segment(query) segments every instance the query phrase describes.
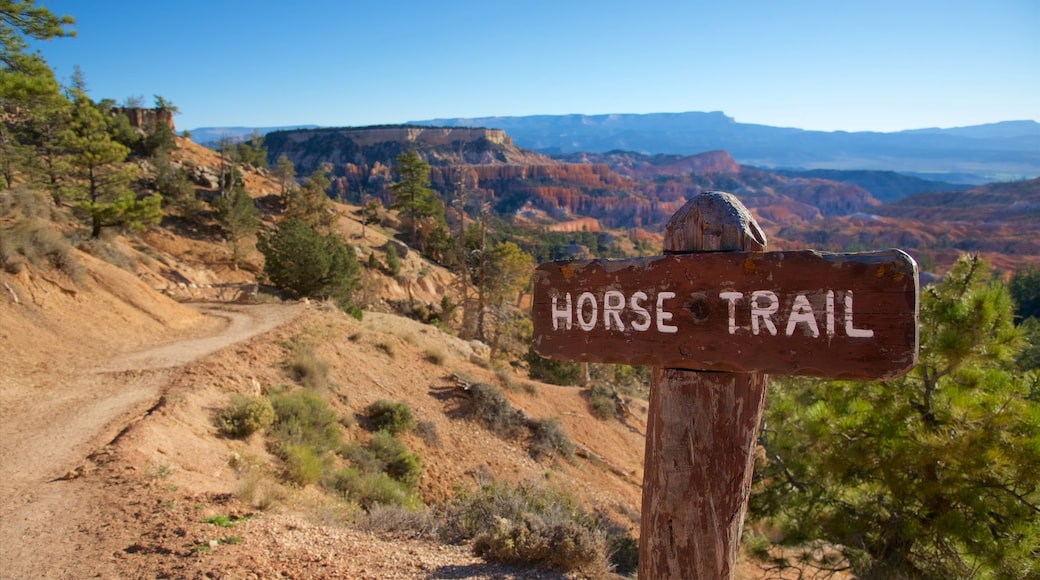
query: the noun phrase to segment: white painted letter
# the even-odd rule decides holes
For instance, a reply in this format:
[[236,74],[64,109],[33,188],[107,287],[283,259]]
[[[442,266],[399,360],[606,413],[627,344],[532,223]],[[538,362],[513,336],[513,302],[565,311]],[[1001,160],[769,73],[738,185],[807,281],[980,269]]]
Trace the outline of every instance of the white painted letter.
[[[579,297],[577,301],[577,317],[579,326],[586,331],[590,331],[595,327],[598,317],[598,305],[595,296],[589,292],[584,292]],[[590,301],[592,310],[591,319],[587,321],[584,317],[584,304]]]
[[552,307],[551,312],[552,316],[553,330],[559,330],[559,323],[562,318],[565,322],[564,329],[569,330],[572,328],[572,306],[571,293],[566,293],[566,305],[561,310],[558,306],[558,296],[552,296]]
[[606,291],[604,295],[604,322],[606,330],[610,330],[612,325],[612,319],[619,329],[617,330],[624,331],[625,327],[620,317],[620,312],[624,309],[625,301],[624,293],[617,291]]
[[825,301],[826,321],[826,330],[828,337],[835,337],[835,313],[834,290],[827,290]]
[[728,302],[728,324],[729,334],[735,334],[736,330],[735,313],[735,303],[743,298],[742,292],[721,292],[719,295],[720,298]]
[[667,333],[677,333],[678,327],[665,324],[665,321],[672,319],[672,313],[665,311],[663,305],[664,300],[673,298],[677,295],[673,292],[661,292],[657,294],[656,309],[656,325],[658,332]]
[[632,321],[632,328],[638,331],[644,331],[648,330],[651,324],[651,318],[649,312],[639,304],[648,298],[647,294],[641,291],[638,291],[632,294],[629,303],[630,308],[642,319],[638,322]]
[[[754,335],[758,335],[760,330],[760,319],[771,335],[776,336],[777,330],[775,325],[771,318],[772,314],[776,312],[779,306],[779,302],[777,296],[771,291],[753,291],[751,301],[751,313],[752,331]],[[764,298],[769,302],[764,306],[759,305],[758,298]]]
[[850,290],[845,293],[845,331],[847,336],[852,337],[859,337],[868,338],[873,337],[874,333],[873,329],[858,329],[854,328],[853,317],[853,292]]
[[785,333],[788,336],[792,336],[797,324],[802,323],[807,325],[811,336],[815,338],[819,336],[819,331],[812,305],[804,294],[798,294],[793,302]]

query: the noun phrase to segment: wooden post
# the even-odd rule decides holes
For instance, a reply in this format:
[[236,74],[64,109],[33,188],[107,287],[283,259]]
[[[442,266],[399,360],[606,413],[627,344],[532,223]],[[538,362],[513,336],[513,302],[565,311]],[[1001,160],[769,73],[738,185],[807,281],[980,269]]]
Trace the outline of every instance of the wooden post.
[[[733,579],[753,470],[753,453],[765,399],[767,381],[766,374],[710,372],[655,368],[650,397],[644,465],[639,568],[639,578],[646,580],[677,579]],[[745,207],[732,194],[709,191],[692,199],[672,217],[665,231],[664,251],[671,254],[713,251],[763,251],[767,240]]]

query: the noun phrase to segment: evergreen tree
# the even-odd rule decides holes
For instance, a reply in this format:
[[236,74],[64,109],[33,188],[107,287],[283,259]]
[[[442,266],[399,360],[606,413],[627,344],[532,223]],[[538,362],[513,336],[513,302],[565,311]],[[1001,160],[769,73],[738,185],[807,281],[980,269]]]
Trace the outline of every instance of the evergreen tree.
[[142,229],[146,223],[157,223],[162,217],[160,197],[156,195],[138,199],[129,186],[136,173],[133,166],[124,162],[129,152],[128,148],[112,139],[108,131],[108,121],[84,93],[74,91],[70,125],[63,135],[62,141],[67,152],[70,167],[69,180],[63,187],[63,194],[76,202],[76,209],[90,221],[91,238],[99,237],[103,227],[123,227],[133,230]]
[[287,191],[285,217],[299,219],[315,229],[324,232],[329,230],[335,222],[338,216],[326,192],[331,184],[322,169],[316,169],[301,186]]
[[291,186],[295,185],[296,170],[292,161],[288,159],[284,154],[278,157],[274,171],[274,175],[278,179],[280,186],[280,194],[283,200],[287,198],[287,193]]
[[796,550],[793,558],[761,537],[751,541],[757,553],[778,570],[804,560],[826,569],[847,569],[860,578],[1040,578],[1040,405],[1035,398],[1038,376],[1017,372],[1012,361],[1022,342],[1012,322],[1012,304],[1005,286],[988,280],[986,265],[977,257],[962,257],[941,282],[922,290],[920,360],[911,373],[892,380],[868,383],[837,381],[775,380],[772,385],[763,438],[767,459],[757,474],[749,515],[774,527],[779,544]]
[[410,245],[419,249],[419,222],[426,218],[433,218],[439,224],[444,225],[444,205],[430,187],[430,166],[412,149],[396,157],[393,171],[399,175],[399,181],[388,187],[395,197],[390,208],[398,210],[407,218],[410,228]]
[[170,162],[168,154],[164,152],[160,152],[152,158],[152,163],[156,169],[155,187],[162,199],[163,206],[171,208],[183,217],[193,220],[202,210],[202,203],[196,196],[195,189],[183,171],[173,166]]
[[242,142],[237,145],[238,153],[237,157],[240,162],[249,164],[257,168],[267,168],[267,149],[264,143],[264,138],[258,131],[254,130],[247,141]]
[[1016,314],[1019,320],[1023,320],[1032,317],[1040,317],[1040,269],[1033,264],[1023,269],[1016,270],[1010,279],[1008,287],[1016,306]]
[[31,72],[23,68],[28,65],[35,69],[43,61],[36,55],[24,53],[27,46],[24,36],[39,40],[48,40],[54,38],[75,36],[76,32],[68,27],[74,24],[74,19],[67,15],[57,16],[42,6],[37,6],[34,0],[0,0],[0,62],[3,68],[24,73]]
[[234,187],[229,196],[221,197],[216,200],[217,218],[224,236],[229,243],[232,253],[232,264],[237,270],[242,256],[241,241],[255,232],[259,223],[258,212],[253,200],[241,185]]
[[48,184],[54,196],[63,170],[58,162],[57,135],[64,130],[63,122],[67,119],[68,102],[62,94],[52,71],[38,53],[27,53],[26,37],[41,40],[75,35],[75,31],[66,28],[74,23],[70,16],[57,16],[33,1],[13,2],[9,0],[0,0],[0,170],[8,187],[13,187],[16,174],[21,174],[33,181]]
[[334,234],[320,233],[301,219],[289,218],[282,221],[277,228],[260,233],[257,247],[265,257],[264,272],[275,286],[295,297],[328,298],[334,300],[340,308],[346,311],[352,306],[352,296],[360,277],[360,268],[353,250]]

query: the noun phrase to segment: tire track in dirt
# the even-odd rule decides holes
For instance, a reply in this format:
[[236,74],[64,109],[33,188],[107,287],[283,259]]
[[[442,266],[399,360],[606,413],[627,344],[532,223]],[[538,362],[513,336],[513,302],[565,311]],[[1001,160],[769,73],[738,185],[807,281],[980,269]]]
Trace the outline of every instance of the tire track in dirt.
[[118,355],[93,367],[79,368],[71,367],[20,379],[21,385],[6,389],[23,389],[28,395],[8,398],[15,404],[6,404],[0,432],[0,570],[41,550],[60,544],[63,531],[74,524],[70,515],[82,515],[89,510],[89,499],[76,492],[83,488],[74,482],[64,482],[72,485],[55,485],[60,480],[78,476],[91,453],[107,444],[159,403],[164,389],[178,373],[180,367],[230,346],[274,329],[296,318],[303,310],[303,305],[203,305],[198,309],[207,315],[227,318],[227,324],[215,334],[151,346],[142,350]]

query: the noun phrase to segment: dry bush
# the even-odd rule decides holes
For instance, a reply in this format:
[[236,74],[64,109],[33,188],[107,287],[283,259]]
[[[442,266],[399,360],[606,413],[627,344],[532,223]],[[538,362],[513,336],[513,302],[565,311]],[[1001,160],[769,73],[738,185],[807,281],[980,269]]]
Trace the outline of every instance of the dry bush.
[[498,388],[492,385],[484,383],[475,383],[470,386],[469,390],[472,395],[472,402],[469,415],[497,435],[508,438],[515,437],[523,433],[526,427],[526,422],[523,414],[513,407]]
[[426,350],[425,355],[426,360],[431,363],[439,366],[444,364],[446,357],[444,351],[438,348],[431,348]]
[[436,425],[433,421],[426,420],[417,422],[415,430],[416,434],[428,445],[435,448],[439,448],[442,444],[438,429]]
[[274,409],[270,401],[263,397],[251,397],[240,394],[233,394],[227,407],[223,410],[218,419],[221,432],[232,438],[244,438],[259,430],[266,428],[274,422],[275,414]]
[[364,531],[381,534],[401,535],[405,534],[410,537],[423,537],[428,536],[435,532],[438,521],[434,513],[427,509],[412,509],[398,505],[384,505],[380,504],[370,507],[356,522],[356,527]]
[[575,447],[557,418],[539,419],[530,423],[531,439],[529,445],[529,452],[536,459],[544,457],[552,459],[559,455],[568,460],[573,459],[575,452]]
[[591,577],[605,576],[610,568],[606,533],[599,528],[595,519],[581,508],[573,496],[562,490],[523,484],[513,486],[497,482],[483,484],[476,492],[461,492],[445,507],[442,536],[453,541],[472,540],[474,552],[485,559],[522,565],[545,566],[564,571],[580,571]]
[[53,229],[49,223],[38,219],[17,222],[8,227],[0,228],[0,264],[7,273],[14,274],[20,273],[28,264],[38,268],[50,267],[57,269],[78,282],[82,276],[81,267],[72,254],[70,244],[61,233]]
[[291,344],[291,350],[288,362],[289,369],[294,379],[302,385],[310,389],[319,390],[327,388],[329,384],[329,368],[327,363],[318,356],[312,344],[296,339]]

